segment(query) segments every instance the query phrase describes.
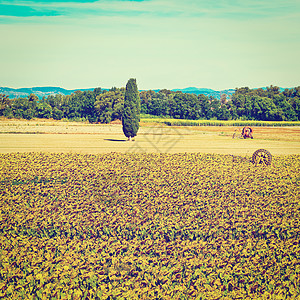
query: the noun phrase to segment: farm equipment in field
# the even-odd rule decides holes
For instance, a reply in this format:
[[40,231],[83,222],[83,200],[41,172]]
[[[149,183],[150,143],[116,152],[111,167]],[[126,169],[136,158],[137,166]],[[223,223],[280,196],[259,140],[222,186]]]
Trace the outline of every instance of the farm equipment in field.
[[241,136],[242,135],[244,139],[249,138],[253,139],[252,133],[253,131],[251,127],[247,126],[245,126],[242,130]]
[[254,164],[256,165],[254,166],[266,166],[271,165],[272,160],[272,156],[270,152],[268,150],[264,149],[259,149],[255,151],[250,159],[247,157],[246,157],[231,155],[233,159],[233,162],[246,161],[248,161]]
[[[257,166],[264,166],[271,165],[272,160],[272,156],[270,152],[268,150],[264,149],[259,149],[255,151],[250,159],[250,163],[251,162]],[[244,126],[242,130],[240,134],[241,135],[236,134],[237,129],[233,134],[232,138],[236,138],[245,139],[249,138],[253,139],[253,129],[248,126]],[[233,161],[249,161],[249,158],[240,156],[230,155],[233,157]]]
[[252,156],[252,164],[253,162],[256,166],[259,165],[271,165],[272,160],[272,156],[270,152],[268,150],[264,149],[259,149],[255,151]]
[[245,126],[244,128],[243,126],[242,133],[241,131],[240,135],[237,135],[235,131],[232,137],[233,138],[237,138],[235,137],[239,138],[244,139],[250,138],[253,139],[253,134],[252,136],[253,129],[251,127],[247,126]]

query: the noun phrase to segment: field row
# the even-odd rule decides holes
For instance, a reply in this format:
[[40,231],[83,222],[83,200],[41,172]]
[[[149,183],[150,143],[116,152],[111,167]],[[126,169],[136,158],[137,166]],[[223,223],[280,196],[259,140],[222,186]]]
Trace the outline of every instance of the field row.
[[300,126],[300,121],[267,121],[245,120],[197,120],[175,119],[170,118],[150,117],[145,116],[141,118],[141,122],[150,123],[156,122],[165,124],[169,126],[235,126],[242,127],[246,126],[267,127],[275,127]]

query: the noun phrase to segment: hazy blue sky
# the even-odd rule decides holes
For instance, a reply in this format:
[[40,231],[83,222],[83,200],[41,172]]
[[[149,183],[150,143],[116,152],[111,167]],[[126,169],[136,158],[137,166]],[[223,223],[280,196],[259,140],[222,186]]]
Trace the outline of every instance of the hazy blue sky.
[[0,86],[17,87],[48,86],[58,86],[70,89],[76,88],[124,86],[130,77],[137,79],[139,89],[202,87],[221,89],[247,86],[251,88],[272,85],[284,87],[300,86],[300,0],[119,0],[80,1],[28,0],[0,0],[0,35],[1,39],[0,54]]

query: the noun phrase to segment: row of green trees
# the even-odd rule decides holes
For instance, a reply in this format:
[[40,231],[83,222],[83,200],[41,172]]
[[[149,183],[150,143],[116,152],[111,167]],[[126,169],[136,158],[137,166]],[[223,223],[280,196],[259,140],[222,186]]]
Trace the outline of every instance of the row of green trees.
[[203,95],[185,94],[178,92],[174,92],[167,90],[162,90],[157,93],[150,91],[144,91],[140,93],[141,99],[141,111],[148,114],[162,116],[168,116],[174,118],[198,120],[196,119],[209,119],[228,120],[232,119],[274,121],[295,121],[300,120],[300,87],[280,91],[280,87],[272,86],[263,89],[237,88],[234,94],[229,98],[223,93],[220,100]]
[[[225,95],[221,95],[221,100],[203,95],[190,94],[179,92],[175,92],[165,89],[158,92],[151,90],[139,92],[140,106],[141,113],[159,116],[165,116],[173,118],[188,119],[196,120],[199,119],[216,119],[220,120],[239,119],[249,120],[292,121],[300,120],[300,87],[290,89],[286,89],[282,91],[276,86],[271,86],[264,89],[250,89],[247,87],[236,89],[234,94],[229,98]],[[40,100],[33,94],[25,98],[10,99],[4,95],[0,95],[0,114],[10,118],[19,118],[30,119],[34,117],[61,119],[65,118],[74,120],[79,119],[83,119],[92,122],[108,123],[117,119],[122,119],[124,108],[124,101],[126,89],[115,87],[109,90],[103,90],[100,88],[96,88],[92,91],[77,91],[74,93],[66,96],[58,94],[49,96]]]
[[[16,118],[31,119],[35,117],[40,118],[52,118],[57,120],[64,119],[62,118],[73,120],[84,119],[90,122],[110,122],[112,118],[120,118],[122,110],[124,95],[123,97],[124,92],[114,88],[109,91],[104,91],[100,88],[97,88],[92,91],[77,91],[70,95],[64,95],[58,94],[49,96],[40,100],[36,95],[32,94],[24,98],[10,99],[4,95],[0,95],[0,114],[10,118]],[[118,107],[118,112],[113,115],[107,112],[106,106],[107,99],[112,93],[115,97],[115,90],[121,91],[118,94],[122,94],[120,101],[122,102]]]

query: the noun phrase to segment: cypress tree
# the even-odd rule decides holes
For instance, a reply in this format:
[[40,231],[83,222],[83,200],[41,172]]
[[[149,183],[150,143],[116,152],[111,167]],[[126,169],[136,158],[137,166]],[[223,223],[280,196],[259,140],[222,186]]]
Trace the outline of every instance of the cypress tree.
[[131,140],[131,138],[136,136],[139,128],[140,114],[140,100],[139,93],[136,82],[136,79],[130,78],[132,79],[129,79],[126,85],[125,97],[124,102],[124,108],[122,122],[123,127],[123,131],[128,140]]

